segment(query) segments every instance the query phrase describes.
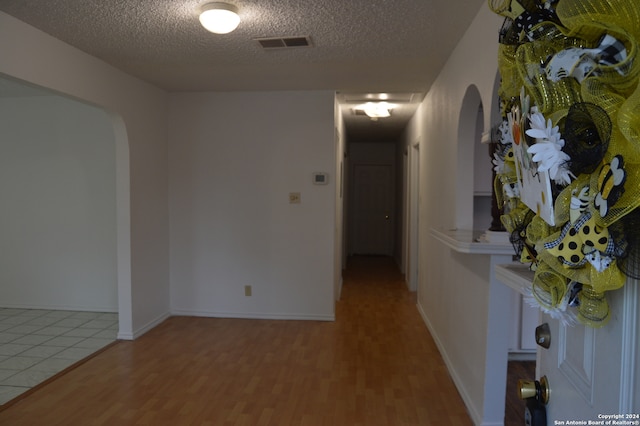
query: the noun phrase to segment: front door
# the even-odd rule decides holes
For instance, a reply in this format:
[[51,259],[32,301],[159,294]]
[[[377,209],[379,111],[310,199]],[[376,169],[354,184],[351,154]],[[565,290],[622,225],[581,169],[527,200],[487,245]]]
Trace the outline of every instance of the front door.
[[630,280],[623,289],[607,293],[610,309],[610,321],[603,328],[595,329],[580,325],[566,326],[546,315],[542,315],[543,321],[550,325],[551,337],[549,349],[538,348],[537,377],[547,376],[549,384],[549,401],[546,407],[548,425],[594,424],[609,425],[640,425],[640,399],[637,382],[640,378],[636,372],[640,365],[637,334],[638,330],[638,283]]
[[353,205],[354,213],[353,229],[354,233],[353,250],[355,254],[391,255],[393,248],[393,215],[392,169],[390,165],[354,165],[354,201]]

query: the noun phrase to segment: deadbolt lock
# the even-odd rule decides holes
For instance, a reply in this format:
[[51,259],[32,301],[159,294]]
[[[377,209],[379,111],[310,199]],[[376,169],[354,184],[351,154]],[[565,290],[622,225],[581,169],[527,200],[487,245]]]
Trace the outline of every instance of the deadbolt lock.
[[518,381],[518,394],[519,398],[525,400],[529,398],[534,398],[546,405],[549,400],[549,396],[550,392],[548,380],[544,375],[539,381],[521,380]]
[[546,349],[550,348],[551,339],[551,335],[550,328],[548,323],[544,323],[536,327],[535,334],[535,339],[537,344],[542,347]]

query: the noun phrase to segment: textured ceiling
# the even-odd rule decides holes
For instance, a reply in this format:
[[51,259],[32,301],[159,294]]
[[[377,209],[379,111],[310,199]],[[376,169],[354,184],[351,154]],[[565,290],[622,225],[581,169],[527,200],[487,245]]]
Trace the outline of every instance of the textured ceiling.
[[[485,0],[228,0],[239,8],[242,21],[238,29],[227,35],[212,34],[201,28],[198,19],[198,8],[207,0],[0,0],[0,10],[127,72],[169,91],[296,90],[334,90],[346,93],[373,92],[426,92],[450,53]],[[264,50],[255,38],[309,36],[313,47]],[[348,126],[354,122],[355,117],[348,117]]]

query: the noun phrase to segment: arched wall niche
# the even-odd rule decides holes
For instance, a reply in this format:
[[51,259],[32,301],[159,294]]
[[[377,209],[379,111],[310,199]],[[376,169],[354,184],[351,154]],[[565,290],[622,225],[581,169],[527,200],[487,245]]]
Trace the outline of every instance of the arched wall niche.
[[485,111],[479,90],[475,85],[470,85],[465,92],[458,120],[456,200],[456,228],[460,229],[484,231],[489,227],[491,219],[491,164],[487,145],[482,143],[482,137],[485,125]]
[[[501,101],[499,97],[499,89],[501,82],[501,77],[498,70],[495,77],[492,91],[493,95],[491,103],[491,110],[488,117],[489,123],[482,137],[491,143],[489,150],[491,160],[493,160],[493,154],[497,141],[495,137],[498,132],[498,127],[502,123],[503,115]],[[494,192],[492,195],[491,208],[492,214],[490,230],[498,232],[505,230],[500,220],[499,208],[503,207],[498,205]],[[491,169],[491,176],[492,182],[495,178],[495,173]],[[493,169],[493,164],[491,164],[491,168]]]

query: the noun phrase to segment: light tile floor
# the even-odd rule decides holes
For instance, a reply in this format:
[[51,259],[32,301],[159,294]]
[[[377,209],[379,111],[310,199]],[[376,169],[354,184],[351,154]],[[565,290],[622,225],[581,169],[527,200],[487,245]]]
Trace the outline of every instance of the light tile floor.
[[0,308],[0,405],[4,404],[24,392],[116,340],[118,328],[118,313],[112,313],[27,309]]

